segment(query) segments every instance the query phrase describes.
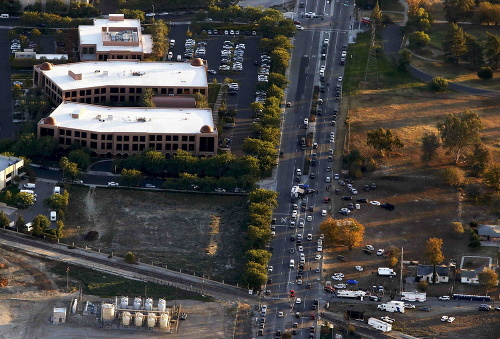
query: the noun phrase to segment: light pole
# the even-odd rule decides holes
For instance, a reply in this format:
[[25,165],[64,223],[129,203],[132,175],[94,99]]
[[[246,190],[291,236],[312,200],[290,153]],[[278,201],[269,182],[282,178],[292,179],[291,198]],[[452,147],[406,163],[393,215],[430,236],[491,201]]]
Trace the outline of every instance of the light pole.
[[155,16],[155,12],[154,5],[152,5],[153,13],[152,11],[153,17]]
[[69,273],[70,269],[71,268],[67,267],[66,272],[67,288],[67,292],[69,292]]

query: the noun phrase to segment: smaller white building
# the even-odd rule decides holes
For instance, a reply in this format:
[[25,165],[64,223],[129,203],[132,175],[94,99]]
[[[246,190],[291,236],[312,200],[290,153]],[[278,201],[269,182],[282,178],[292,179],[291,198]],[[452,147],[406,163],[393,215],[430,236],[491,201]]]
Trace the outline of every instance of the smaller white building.
[[0,190],[8,186],[12,183],[14,177],[20,174],[20,172],[24,165],[23,159],[19,158],[0,155]]
[[66,321],[67,312],[65,307],[54,307],[53,311],[52,322],[54,324],[56,324],[65,323]]

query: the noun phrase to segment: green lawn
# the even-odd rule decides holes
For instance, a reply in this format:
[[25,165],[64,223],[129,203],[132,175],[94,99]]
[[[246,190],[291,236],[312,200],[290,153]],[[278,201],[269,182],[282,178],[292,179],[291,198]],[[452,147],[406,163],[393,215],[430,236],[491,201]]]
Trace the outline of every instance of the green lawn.
[[97,271],[77,266],[69,265],[66,263],[58,263],[50,269],[55,274],[59,275],[60,279],[57,283],[63,289],[66,285],[66,270],[69,266],[70,287],[75,285],[72,281],[76,280],[80,282],[83,288],[83,293],[107,298],[124,295],[133,296],[142,296],[146,295],[153,298],[163,298],[167,300],[180,299],[191,299],[203,301],[212,301],[211,297],[204,297],[196,293],[183,290],[158,284],[127,279],[107,273]]
[[[366,33],[358,34],[356,43],[349,46],[346,63],[345,76],[345,80],[343,86],[344,93],[348,94],[360,88],[360,82],[364,81],[365,77],[369,51],[370,37],[370,33]],[[383,54],[381,46],[378,50],[376,66],[378,79],[380,83],[379,89],[384,89],[408,87],[416,87],[424,85],[409,75],[397,71],[394,64],[387,60]]]

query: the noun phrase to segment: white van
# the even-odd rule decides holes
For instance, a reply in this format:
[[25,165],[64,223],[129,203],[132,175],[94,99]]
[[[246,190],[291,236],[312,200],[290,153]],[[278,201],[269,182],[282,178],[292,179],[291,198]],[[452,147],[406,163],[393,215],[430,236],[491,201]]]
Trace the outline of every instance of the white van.
[[53,192],[53,194],[61,194],[61,188],[59,186],[55,186]]
[[172,51],[169,51],[168,54],[168,60],[172,60],[173,59],[173,55]]
[[24,189],[19,191],[22,193],[27,193],[33,195],[34,197],[38,197],[37,196],[33,190],[30,190]]
[[51,211],[50,214],[50,221],[57,221],[57,216],[56,211]]
[[8,19],[9,18],[9,14],[0,14],[0,18],[4,19]]
[[30,189],[35,189],[36,187],[37,186],[33,183],[27,183],[23,185],[23,188]]
[[294,268],[295,266],[295,264],[294,259],[290,259],[290,265],[289,263],[290,268]]
[[181,55],[177,55],[177,60],[178,62],[182,61],[182,56]]

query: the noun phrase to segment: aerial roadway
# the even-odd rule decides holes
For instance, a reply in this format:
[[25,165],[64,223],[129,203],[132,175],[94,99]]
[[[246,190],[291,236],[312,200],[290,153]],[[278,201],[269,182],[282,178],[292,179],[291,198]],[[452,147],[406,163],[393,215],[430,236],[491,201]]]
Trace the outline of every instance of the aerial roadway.
[[[318,309],[325,305],[321,275],[322,260],[317,258],[322,255],[320,241],[319,223],[325,218],[323,209],[330,215],[331,205],[323,202],[329,185],[327,177],[333,182],[336,171],[340,169],[339,159],[333,159],[333,154],[336,130],[333,113],[338,109],[341,93],[336,85],[342,85],[338,77],[343,76],[344,68],[341,64],[341,57],[348,43],[348,32],[354,7],[354,0],[344,0],[340,2],[321,0],[303,2],[298,0],[296,10],[295,20],[300,21],[300,26],[295,36],[289,75],[290,84],[286,100],[289,104],[284,117],[281,150],[284,154],[279,163],[275,190],[279,193],[278,207],[275,211],[273,224],[276,234],[271,243],[273,251],[266,295],[260,303],[266,308],[265,312],[260,311],[254,327],[254,335],[276,338],[279,333],[294,332],[299,339],[319,336],[319,329],[314,333],[310,326],[317,326]],[[322,86],[319,97],[323,103],[317,107],[322,110],[315,122],[304,121],[309,118],[313,96],[314,86]],[[308,194],[302,199],[292,199],[291,191],[293,186],[308,185],[303,187],[316,192]],[[314,132],[314,147],[301,147],[302,139],[310,132]],[[305,157],[313,158],[315,152],[315,166],[310,167],[309,175],[304,175],[303,170]],[[300,274],[299,267],[302,258],[305,263]],[[294,207],[296,208],[296,216],[292,218]],[[312,234],[312,240],[308,240],[308,234]],[[296,243],[301,238],[301,245]]]

